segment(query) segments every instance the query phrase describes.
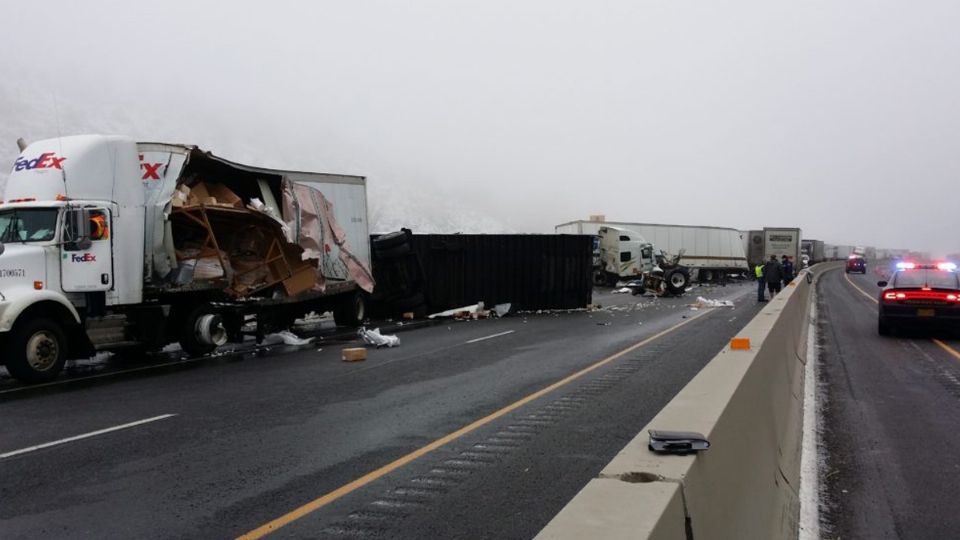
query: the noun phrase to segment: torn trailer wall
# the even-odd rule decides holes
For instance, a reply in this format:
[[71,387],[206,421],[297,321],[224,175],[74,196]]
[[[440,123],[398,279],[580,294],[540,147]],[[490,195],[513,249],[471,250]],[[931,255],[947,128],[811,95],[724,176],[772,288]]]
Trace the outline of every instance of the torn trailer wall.
[[[139,143],[142,179],[147,196],[146,259],[146,281],[155,289],[169,291],[203,288],[218,289],[231,297],[262,295],[291,297],[307,291],[323,293],[328,283],[351,283],[369,292],[373,289],[366,229],[365,179],[358,177],[261,169],[229,162],[191,146]],[[347,241],[348,237],[361,240],[355,252]],[[352,224],[345,230],[340,225],[341,218]],[[332,193],[335,205],[324,192]]]
[[[404,278],[389,284],[398,290],[405,287],[404,280],[418,284],[415,288],[394,293],[393,298],[409,298],[421,291],[428,310],[434,312],[475,304],[480,300],[489,306],[502,303],[511,303],[515,309],[526,310],[583,308],[592,302],[592,283],[591,279],[593,242],[591,237],[579,235],[413,234],[410,238],[411,253],[393,257],[376,257],[373,268],[379,280],[382,273],[385,277],[378,287],[387,288],[390,276],[400,274]],[[378,289],[379,296],[389,305],[392,291]]]

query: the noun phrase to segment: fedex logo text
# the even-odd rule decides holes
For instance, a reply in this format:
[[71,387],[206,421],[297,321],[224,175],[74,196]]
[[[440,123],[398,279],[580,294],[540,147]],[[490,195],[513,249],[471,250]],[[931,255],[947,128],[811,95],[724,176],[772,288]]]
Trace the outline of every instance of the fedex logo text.
[[96,256],[90,253],[86,253],[82,255],[72,254],[71,257],[71,262],[96,262]]
[[140,166],[143,172],[142,180],[160,180],[160,172],[159,170],[163,163],[148,163],[144,162],[144,155],[140,153],[139,157],[141,162]]
[[14,164],[14,171],[30,170],[35,169],[55,169],[62,170],[62,163],[68,158],[64,157],[57,157],[55,153],[51,152],[47,152],[34,159],[18,158]]

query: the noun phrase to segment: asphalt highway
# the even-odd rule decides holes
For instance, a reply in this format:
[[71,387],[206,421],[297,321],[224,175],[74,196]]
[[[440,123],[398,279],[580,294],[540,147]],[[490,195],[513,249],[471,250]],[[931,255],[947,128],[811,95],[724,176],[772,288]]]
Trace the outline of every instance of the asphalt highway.
[[[239,355],[75,383],[70,380],[36,390],[9,385],[0,396],[0,526],[3,538],[230,538],[243,535],[306,538],[531,538],[758,312],[752,283],[691,290],[684,298],[659,299],[597,293],[600,310],[563,313],[519,314],[504,319],[443,323],[402,333],[400,348],[371,350],[365,363],[341,363],[340,351],[347,343],[323,342],[295,351],[276,349],[260,355]],[[698,296],[734,300],[734,307],[691,309]]]
[[880,337],[877,332],[877,281],[890,272],[882,265],[871,264],[867,275],[845,274],[842,269],[829,271],[819,282],[820,378],[825,400],[822,445],[825,451],[823,473],[824,538],[887,538],[946,539],[960,536],[960,356],[960,342],[955,335],[921,330],[896,337]]

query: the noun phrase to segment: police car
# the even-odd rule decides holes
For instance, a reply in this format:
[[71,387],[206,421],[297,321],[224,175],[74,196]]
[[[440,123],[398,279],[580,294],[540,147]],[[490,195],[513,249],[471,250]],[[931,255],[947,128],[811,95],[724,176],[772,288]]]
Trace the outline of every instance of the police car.
[[899,262],[889,281],[880,281],[877,285],[883,288],[879,296],[878,331],[879,335],[891,335],[897,328],[912,324],[919,325],[932,325],[938,323],[949,323],[960,324],[960,280],[958,280],[957,265],[950,262],[943,262],[936,264],[919,264],[911,262]]

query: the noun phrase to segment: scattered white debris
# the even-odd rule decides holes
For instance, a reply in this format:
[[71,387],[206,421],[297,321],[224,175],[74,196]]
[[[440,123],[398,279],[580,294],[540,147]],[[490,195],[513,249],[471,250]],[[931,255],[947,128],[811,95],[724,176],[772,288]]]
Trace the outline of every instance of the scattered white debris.
[[372,330],[368,330],[365,328],[360,328],[358,331],[358,336],[367,344],[376,346],[377,348],[384,347],[395,347],[400,345],[400,341],[398,337],[394,335],[384,335],[380,334],[379,328]]
[[631,293],[632,289],[628,287],[623,287],[619,289],[617,289],[612,291],[613,294],[624,293]]
[[732,301],[726,300],[722,300],[706,299],[702,297],[698,297],[696,303],[691,305],[698,308],[711,307],[735,307]]
[[497,317],[503,317],[507,315],[510,311],[512,307],[512,303],[501,303],[503,304],[498,304],[494,306],[493,311]]
[[485,310],[483,302],[478,302],[477,304],[448,310],[438,313],[433,314],[428,316],[429,319],[441,318],[472,319],[485,318],[489,316],[489,311]]
[[295,334],[289,331],[282,331],[277,333],[269,334],[265,337],[262,345],[278,344],[282,343],[287,345],[296,346],[301,346],[309,344],[313,342],[315,338],[301,338]]

